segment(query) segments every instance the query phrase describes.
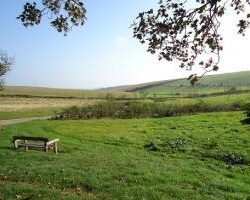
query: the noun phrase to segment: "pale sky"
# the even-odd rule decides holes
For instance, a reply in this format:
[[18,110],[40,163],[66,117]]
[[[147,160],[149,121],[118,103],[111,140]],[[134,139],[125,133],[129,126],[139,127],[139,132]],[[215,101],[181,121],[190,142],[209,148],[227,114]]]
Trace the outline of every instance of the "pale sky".
[[[141,45],[137,40],[132,38],[132,31],[129,27],[139,12],[156,6],[156,0],[128,0],[124,1],[110,0],[101,1],[97,0],[85,0],[88,20],[84,27],[80,27],[70,32],[66,38],[49,26],[46,19],[42,25],[28,29],[24,28],[15,18],[20,12],[25,1],[23,0],[0,0],[0,26],[2,27],[0,31],[0,49],[5,50],[11,55],[15,57],[15,63],[11,71],[6,78],[6,85],[18,85],[63,88],[78,88],[89,89],[154,81],[185,77],[192,73],[183,69],[179,69],[177,64],[164,61],[158,61],[157,56],[146,52],[146,46]],[[223,20],[222,27],[224,51],[222,53],[219,73],[250,70],[250,32],[248,29],[246,38],[236,34],[236,19],[231,15]]]

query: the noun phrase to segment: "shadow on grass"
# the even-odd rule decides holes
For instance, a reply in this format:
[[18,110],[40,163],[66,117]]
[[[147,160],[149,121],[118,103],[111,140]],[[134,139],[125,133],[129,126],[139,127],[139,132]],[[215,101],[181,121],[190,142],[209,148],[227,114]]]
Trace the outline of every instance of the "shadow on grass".
[[11,150],[11,151],[15,150],[14,147],[8,146],[0,146],[0,150]]
[[242,125],[250,125],[250,118],[245,118],[247,119],[244,119],[240,121]]

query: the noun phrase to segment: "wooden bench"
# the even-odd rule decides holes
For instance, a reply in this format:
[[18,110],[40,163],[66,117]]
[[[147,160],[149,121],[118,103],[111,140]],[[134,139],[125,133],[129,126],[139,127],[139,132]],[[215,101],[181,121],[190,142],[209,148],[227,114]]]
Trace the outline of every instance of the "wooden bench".
[[46,152],[48,152],[49,149],[53,149],[56,154],[58,151],[58,147],[57,142],[59,142],[59,139],[57,139],[49,140],[48,138],[40,137],[21,136],[13,136],[13,143],[15,148],[19,148],[24,147],[26,152],[27,151],[30,149],[42,149]]

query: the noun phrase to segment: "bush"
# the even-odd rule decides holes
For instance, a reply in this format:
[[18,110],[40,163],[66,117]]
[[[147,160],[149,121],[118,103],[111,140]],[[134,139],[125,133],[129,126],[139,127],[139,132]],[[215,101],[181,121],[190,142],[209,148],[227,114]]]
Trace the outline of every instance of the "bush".
[[134,101],[119,102],[117,101],[111,102],[107,101],[109,102],[103,102],[93,105],[86,107],[72,107],[64,109],[58,116],[57,118],[62,119],[86,119],[103,118],[107,117],[112,118],[131,118],[135,117],[139,118],[146,117],[157,117],[172,116],[173,114],[168,107],[163,103],[154,103]]
[[167,141],[166,142],[166,150],[169,152],[185,152],[186,150],[186,143],[185,139],[181,138],[174,138],[176,139],[171,139]]
[[166,153],[171,153],[184,152],[188,149],[186,147],[186,143],[185,139],[181,138],[172,138],[174,139],[169,139],[164,142],[157,144],[154,142],[150,142],[144,145],[144,148],[150,151],[158,151]]
[[225,164],[232,165],[240,165],[247,164],[246,160],[245,159],[242,155],[232,152],[222,152],[224,153],[220,153],[217,157],[217,159],[221,160],[225,162],[227,163]]
[[150,143],[144,145],[144,149],[145,148],[150,151],[160,151],[160,147],[156,144],[154,142],[150,142]]
[[242,124],[250,124],[250,104],[248,104],[245,106],[245,110],[247,111],[243,112],[246,114],[246,118],[242,120],[241,119]]
[[64,109],[58,116],[57,119],[87,119],[110,118],[132,118],[155,117],[169,117],[181,115],[186,114],[192,114],[206,112],[230,111],[239,110],[242,108],[237,104],[206,104],[205,102],[201,101],[193,105],[185,105],[181,106],[175,105],[168,105],[162,102],[152,102],[130,101],[108,101],[102,102],[97,104],[85,107],[80,107],[72,106],[74,107]]

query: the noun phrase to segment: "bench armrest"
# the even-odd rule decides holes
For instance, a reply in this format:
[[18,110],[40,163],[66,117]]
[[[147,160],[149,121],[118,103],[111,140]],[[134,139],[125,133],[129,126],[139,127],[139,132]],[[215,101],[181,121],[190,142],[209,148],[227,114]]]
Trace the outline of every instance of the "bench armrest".
[[14,145],[15,148],[18,148],[19,147],[19,143],[23,142],[20,140],[16,140],[18,139],[12,141]]
[[46,145],[49,145],[54,143],[59,142],[59,139],[53,139],[55,140],[51,140],[47,142],[46,141]]

